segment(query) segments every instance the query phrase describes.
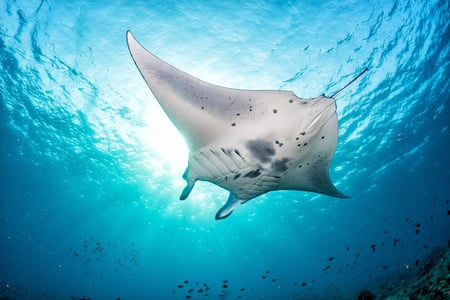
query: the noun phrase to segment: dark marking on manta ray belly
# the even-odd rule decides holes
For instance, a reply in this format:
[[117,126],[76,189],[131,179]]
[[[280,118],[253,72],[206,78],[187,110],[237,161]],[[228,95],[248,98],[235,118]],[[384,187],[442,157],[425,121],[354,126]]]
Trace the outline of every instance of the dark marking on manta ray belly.
[[276,172],[283,172],[287,170],[288,169],[287,164],[289,161],[289,159],[287,158],[281,158],[283,159],[273,161],[271,165],[271,169]]
[[266,163],[271,161],[270,157],[274,155],[275,155],[276,152],[274,147],[272,143],[262,140],[251,140],[246,143],[246,148],[250,151],[252,155],[262,162]]
[[239,179],[238,178],[242,175],[240,173],[236,174],[233,178],[233,180]]
[[255,170],[253,170],[245,174],[243,177],[254,178],[255,178],[261,175],[261,173],[259,169]]

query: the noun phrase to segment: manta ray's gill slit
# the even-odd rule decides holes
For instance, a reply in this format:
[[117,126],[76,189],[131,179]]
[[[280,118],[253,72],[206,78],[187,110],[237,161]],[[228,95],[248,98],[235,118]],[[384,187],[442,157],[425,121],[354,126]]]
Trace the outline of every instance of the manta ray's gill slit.
[[214,155],[214,158],[224,166],[224,168],[228,170],[228,173],[234,174],[236,169],[238,169],[238,167],[234,162],[226,153],[227,152],[217,152],[211,149],[210,148],[210,152]]
[[[215,169],[216,174],[213,176],[218,178],[226,176],[228,172],[225,169],[227,168],[223,164],[217,157],[213,155],[214,156],[209,155],[212,153],[208,152],[203,152],[203,151],[199,153],[203,158],[205,162],[209,163],[210,167],[211,165],[214,172]],[[219,166],[222,164],[223,167]]]

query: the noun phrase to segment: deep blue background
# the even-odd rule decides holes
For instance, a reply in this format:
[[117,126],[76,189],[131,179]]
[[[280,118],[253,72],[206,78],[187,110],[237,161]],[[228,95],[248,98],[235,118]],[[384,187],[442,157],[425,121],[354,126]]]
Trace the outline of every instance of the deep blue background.
[[[450,6],[448,1],[320,1],[227,1],[225,5],[215,1],[95,1],[5,1],[0,6],[0,295],[52,299],[87,296],[97,299],[185,299],[186,294],[203,298],[222,298],[225,289],[226,298],[267,299],[351,297],[362,288],[375,289],[383,283],[402,274],[413,274],[434,247],[446,246],[450,236],[450,109]],[[226,192],[206,183],[197,185],[188,201],[178,202],[187,155],[186,146],[149,91],[129,55],[124,36],[129,28],[146,48],[173,65],[208,82],[235,88],[293,90],[299,97],[314,97],[323,93],[330,96],[366,66],[371,71],[337,99],[340,138],[330,174],[339,189],[353,198],[344,200],[303,192],[272,192],[242,205],[226,220],[215,222],[214,215],[226,199]]]

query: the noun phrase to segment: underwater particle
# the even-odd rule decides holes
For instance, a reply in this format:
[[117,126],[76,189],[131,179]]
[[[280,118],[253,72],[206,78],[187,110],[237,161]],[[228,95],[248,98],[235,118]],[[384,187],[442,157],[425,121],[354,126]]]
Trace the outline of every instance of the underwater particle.
[[334,260],[334,256],[333,258],[332,256],[328,258],[328,261],[330,261]]
[[302,287],[305,287],[307,285],[306,282],[302,282]]
[[181,284],[176,287],[178,288],[183,288],[183,284],[182,286]]
[[415,266],[417,267],[419,265],[420,261],[418,258],[415,262]]
[[422,225],[420,223],[415,223],[417,224],[414,226],[419,227]]
[[418,229],[416,229],[415,234],[419,234],[420,232],[420,230]]
[[373,251],[374,252],[375,252],[375,248],[376,246],[377,245],[373,244],[372,243],[371,248]]
[[398,242],[399,244],[400,239],[394,238],[394,246],[397,246]]
[[346,250],[349,251],[350,249],[349,245],[348,247],[347,245]]
[[190,282],[188,280],[184,280],[184,283],[187,284]]
[[262,279],[266,279],[267,278],[264,274],[262,277]]
[[278,279],[274,278],[273,277],[272,282],[276,282],[277,280]]
[[245,291],[245,288],[241,288],[240,291]]
[[374,294],[369,291],[365,290],[364,290],[360,292],[358,292],[358,296],[357,296],[356,300],[374,300],[375,298]]
[[228,285],[227,284],[223,284],[222,287],[224,288],[228,288]]
[[204,292],[202,288],[201,287],[200,289],[196,291],[199,293],[203,293]]
[[192,297],[190,295],[186,295],[185,297],[186,299],[190,299]]
[[447,211],[447,216],[450,216],[450,210]]

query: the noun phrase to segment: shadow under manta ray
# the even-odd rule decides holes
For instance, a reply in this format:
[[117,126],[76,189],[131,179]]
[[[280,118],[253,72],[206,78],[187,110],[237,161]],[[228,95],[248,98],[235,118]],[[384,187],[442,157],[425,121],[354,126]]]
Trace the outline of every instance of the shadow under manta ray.
[[312,99],[299,98],[291,91],[232,89],[214,85],[196,78],[164,62],[142,47],[128,30],[127,40],[130,53],[136,65],[150,89],[170,119],[186,140],[189,149],[188,166],[182,177],[188,182],[180,197],[181,201],[187,198],[197,180],[208,181],[230,191],[228,200],[215,216],[217,220],[227,218],[237,206],[269,191],[282,190],[298,190],[314,192],[340,198],[349,198],[336,189],[329,177],[329,167],[336,147],[338,136],[338,122],[334,97],[368,70],[366,69],[342,89],[331,97],[319,96]]

